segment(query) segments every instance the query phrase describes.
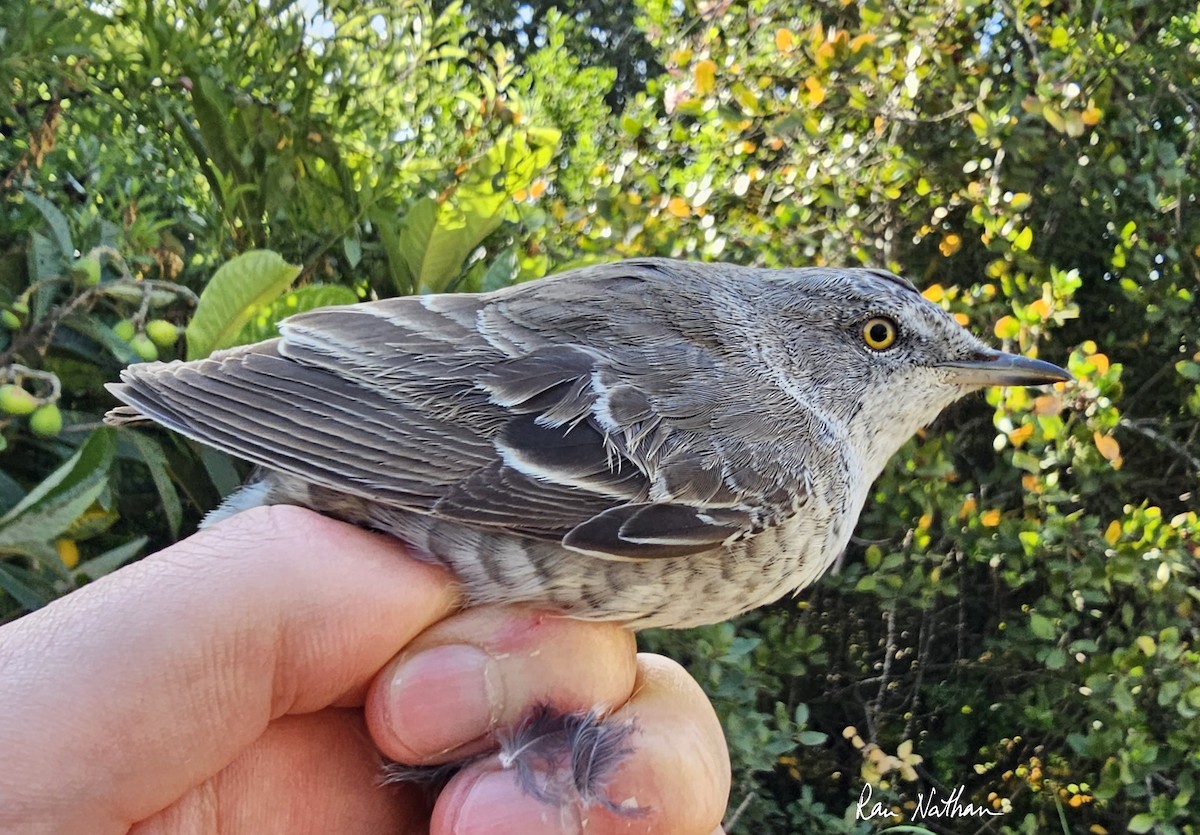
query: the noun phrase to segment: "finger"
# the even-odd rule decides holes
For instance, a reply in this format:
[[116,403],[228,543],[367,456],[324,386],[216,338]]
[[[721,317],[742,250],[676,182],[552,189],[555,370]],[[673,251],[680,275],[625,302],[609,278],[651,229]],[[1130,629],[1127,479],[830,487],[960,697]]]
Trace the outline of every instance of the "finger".
[[456,606],[454,587],[445,572],[410,559],[396,542],[297,508],[280,506],[249,510],[78,591],[0,630],[0,704],[20,706],[0,712],[0,750],[29,752],[20,759],[20,772],[0,764],[0,794],[17,817],[67,811],[78,816],[60,831],[122,831],[224,767],[278,716],[315,711],[331,704],[359,704],[372,675],[410,639]]
[[414,787],[408,792],[378,790],[378,762],[358,711],[332,709],[310,714],[284,717],[271,723],[264,733],[228,766],[159,813],[133,826],[129,835],[175,835],[186,832],[218,832],[224,835],[298,835],[302,833],[348,833],[396,835],[426,831],[419,823],[428,819],[428,803]]
[[366,701],[367,724],[380,750],[397,761],[412,764],[448,762],[493,747],[495,730],[515,724],[535,706],[544,703],[565,712],[619,706],[629,698],[635,682],[635,642],[631,632],[614,624],[584,622],[530,608],[489,606],[468,610],[441,621],[417,638],[373,683]]
[[634,750],[620,763],[604,794],[623,811],[615,812],[594,804],[584,810],[572,805],[552,806],[521,791],[513,771],[501,770],[495,757],[473,765],[455,777],[438,799],[431,824],[431,835],[517,835],[547,835],[565,832],[604,835],[608,833],[651,832],[669,835],[709,835],[717,830],[727,802],[731,779],[728,752],[720,726],[706,695],[679,665],[657,655],[638,655],[638,680],[633,697],[607,721],[633,720],[636,730],[632,740]]

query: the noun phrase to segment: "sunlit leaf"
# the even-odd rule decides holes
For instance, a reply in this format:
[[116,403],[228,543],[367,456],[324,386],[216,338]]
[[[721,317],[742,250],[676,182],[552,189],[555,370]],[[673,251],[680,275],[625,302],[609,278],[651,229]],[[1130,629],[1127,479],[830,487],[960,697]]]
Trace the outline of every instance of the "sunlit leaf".
[[236,256],[217,270],[203,291],[195,313],[186,329],[187,357],[192,360],[205,357],[214,351],[237,344],[238,335],[249,321],[262,309],[269,305],[292,284],[301,271],[299,266],[289,264],[277,253],[265,250],[255,250]]
[[716,70],[717,68],[714,62],[706,59],[697,63],[693,71],[693,75],[697,93],[701,95],[707,95],[712,92],[715,86]]

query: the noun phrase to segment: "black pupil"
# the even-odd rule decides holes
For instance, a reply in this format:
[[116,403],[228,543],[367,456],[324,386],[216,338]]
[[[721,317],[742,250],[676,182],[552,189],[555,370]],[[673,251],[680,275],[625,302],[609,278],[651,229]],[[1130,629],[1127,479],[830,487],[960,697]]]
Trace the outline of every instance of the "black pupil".
[[869,333],[871,340],[876,343],[882,343],[888,340],[890,331],[887,325],[881,322],[878,322],[870,326]]

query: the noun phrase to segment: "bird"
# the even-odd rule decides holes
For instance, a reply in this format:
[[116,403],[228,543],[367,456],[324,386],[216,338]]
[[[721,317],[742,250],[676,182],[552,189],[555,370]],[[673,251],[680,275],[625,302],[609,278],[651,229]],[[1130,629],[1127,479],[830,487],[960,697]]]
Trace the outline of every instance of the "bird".
[[[485,293],[407,296],[302,312],[280,321],[278,338],[214,353],[204,360],[132,364],[109,389],[122,404],[105,417],[113,425],[148,420],[258,466],[260,474],[205,520],[210,522],[257,504],[296,504],[401,539],[418,557],[450,568],[471,604],[533,603],[575,618],[616,621],[632,628],[683,628],[723,621],[803,589],[822,575],[846,548],[873,481],[904,442],[958,398],[988,385],[1051,385],[1072,375],[1047,362],[990,348],[905,279],[881,268],[763,268],[645,257],[599,264]],[[590,769],[579,796],[602,802],[602,769]],[[601,717],[572,717],[567,737],[593,732]],[[625,751],[628,729],[614,729],[602,752]],[[546,717],[538,716],[533,734],[546,732]]]

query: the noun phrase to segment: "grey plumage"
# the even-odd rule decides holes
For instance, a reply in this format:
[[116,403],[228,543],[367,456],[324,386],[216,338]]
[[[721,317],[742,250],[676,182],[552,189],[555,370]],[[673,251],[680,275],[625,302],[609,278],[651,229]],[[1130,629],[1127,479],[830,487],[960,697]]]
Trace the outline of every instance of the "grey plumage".
[[[1054,382],[1070,377],[1055,366],[990,350],[902,278],[877,270],[824,268],[777,270],[647,259],[596,266],[487,294],[410,297],[303,313],[282,322],[278,339],[218,353],[203,361],[132,365],[110,389],[126,406],[109,413],[113,424],[146,418],[263,467],[264,479],[252,501],[299,504],[391,534],[454,571],[473,602],[537,601],[578,617],[619,620],[634,626],[682,627],[722,620],[803,587],[822,574],[845,546],[874,477],[905,440],[952,401],[980,385]],[[895,342],[871,348],[890,328]]]

